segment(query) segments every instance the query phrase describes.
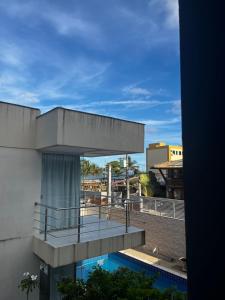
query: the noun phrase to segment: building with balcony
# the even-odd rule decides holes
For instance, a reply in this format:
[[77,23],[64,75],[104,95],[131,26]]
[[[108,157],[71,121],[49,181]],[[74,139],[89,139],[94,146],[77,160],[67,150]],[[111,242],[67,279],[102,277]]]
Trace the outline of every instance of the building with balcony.
[[171,145],[167,145],[162,142],[157,143],[149,144],[149,146],[146,150],[146,170],[147,172],[156,164],[162,163],[179,160],[183,158],[183,147],[181,146]]
[[33,299],[58,299],[56,288],[57,281],[64,276],[74,276],[76,262],[81,260],[108,253],[139,246],[145,244],[145,234],[144,230],[130,225],[126,202],[122,209],[123,213],[120,220],[111,220],[110,215],[110,207],[98,205],[85,205],[81,198],[80,185],[80,156],[91,157],[107,155],[142,153],[144,149],[144,125],[139,123],[66,109],[58,107],[42,115],[38,109],[0,102],[0,238],[0,262],[1,266],[0,283],[5,288],[1,290],[1,299],[22,299],[23,295],[19,293],[17,287],[23,273],[28,271],[40,275],[41,282],[40,293],[36,291]]
[[184,190],[183,171],[183,159],[179,160],[170,161],[159,164],[153,165],[152,169],[160,170],[159,171],[165,183],[166,187],[166,193],[168,198],[172,199],[176,199],[183,200],[184,198]]

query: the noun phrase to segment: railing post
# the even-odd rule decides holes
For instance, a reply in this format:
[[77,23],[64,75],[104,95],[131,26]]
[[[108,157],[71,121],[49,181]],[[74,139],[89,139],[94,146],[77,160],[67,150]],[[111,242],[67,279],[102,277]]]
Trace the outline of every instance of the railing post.
[[81,216],[80,218],[80,207],[78,210],[78,234],[77,243],[80,243],[80,227],[81,225],[80,222],[81,224],[80,220]]
[[176,210],[175,201],[173,201],[173,217],[175,220],[176,216]]
[[128,205],[125,201],[125,206],[126,220],[126,233],[128,233]]
[[99,207],[99,219],[101,219],[101,204]]
[[130,211],[131,213],[133,203],[129,203],[128,206],[128,228],[130,225]]
[[48,208],[45,208],[45,216],[44,231],[44,241],[48,240],[47,239],[47,233],[48,219]]
[[157,213],[157,206],[156,199],[154,199],[154,204],[155,210]]
[[143,198],[140,197],[139,200],[140,198],[140,210],[142,213],[143,209]]

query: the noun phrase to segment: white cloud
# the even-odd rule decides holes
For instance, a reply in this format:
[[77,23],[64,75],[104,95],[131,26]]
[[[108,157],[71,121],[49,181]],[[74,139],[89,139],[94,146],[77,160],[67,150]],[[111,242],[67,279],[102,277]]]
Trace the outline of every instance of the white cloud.
[[27,21],[27,26],[40,27],[44,23],[53,27],[57,33],[66,37],[78,38],[84,42],[90,48],[96,48],[106,52],[117,50],[121,52],[121,46],[132,47],[147,51],[153,47],[164,44],[171,43],[174,39],[174,35],[168,34],[168,30],[173,29],[178,27],[178,7],[177,0],[150,0],[148,6],[147,1],[143,1],[143,5],[138,6],[141,9],[136,9],[135,1],[128,1],[124,3],[120,1],[111,2],[109,6],[106,1],[100,2],[101,10],[93,9],[91,5],[87,4],[83,0],[75,4],[70,0],[65,6],[60,5],[60,1],[14,1],[12,0],[9,5],[7,1],[0,2],[0,6],[6,13],[14,18],[19,18]]
[[151,92],[147,89],[139,87],[132,86],[128,86],[128,87],[123,88],[123,92],[126,94],[127,94],[135,96],[150,96],[151,94]]
[[36,104],[40,102],[40,100],[38,98],[38,94],[30,92],[25,91],[25,92],[18,94],[18,96],[17,96],[20,101],[20,102],[32,104]]
[[170,28],[173,29],[178,27],[179,23],[179,15],[178,0],[165,0],[165,7],[167,11],[166,21],[166,25]]
[[141,100],[135,99],[137,100],[120,100],[100,101],[99,104],[102,105],[120,105],[137,106],[142,104],[147,105],[159,105],[159,101],[155,101]]
[[180,118],[172,118],[174,119],[166,120],[155,120],[151,119],[145,120],[141,120],[140,122],[145,124],[147,125],[158,126],[162,126],[175,124],[180,122]]
[[171,102],[172,106],[170,110],[167,112],[170,112],[176,115],[181,115],[181,100],[176,100]]
[[78,13],[78,9],[71,8],[70,10],[63,9],[63,8],[57,5],[57,3],[52,4],[46,1],[42,2],[28,1],[21,1],[20,3],[17,1],[12,1],[9,6],[6,2],[0,3],[0,8],[4,9],[9,15],[15,18],[25,19],[26,18],[28,22],[32,20],[32,23],[36,22],[36,25],[41,25],[45,22],[52,26],[58,34],[63,35],[69,37],[77,37],[84,41],[92,47],[103,47],[104,35],[101,28],[98,23],[88,19],[84,12]]
[[42,13],[42,18],[50,23],[56,29],[59,34],[69,36],[76,36],[88,43],[91,43],[91,45],[101,46],[102,42],[104,38],[101,31],[100,27],[96,23],[92,22],[73,13],[67,13],[60,11],[56,9],[52,10],[51,8],[46,11]]
[[[31,60],[33,52],[31,48],[27,49],[25,46],[23,52],[25,63],[21,58],[20,63],[23,67],[23,68],[18,67],[18,64],[9,64],[7,60],[7,67],[4,67],[0,77],[0,97],[6,101],[14,102],[22,104],[37,103],[43,100],[58,100],[63,99],[74,100],[79,100],[83,99],[83,93],[88,89],[95,89],[100,86],[104,78],[104,76],[110,66],[109,62],[103,63],[92,60],[86,57],[78,57],[72,61],[66,58],[62,58],[55,53],[52,54],[52,60],[48,59],[45,55],[41,58],[39,57],[41,63],[45,65],[45,68],[54,70],[54,75],[43,78],[35,77],[31,76],[32,70],[29,64],[29,60]],[[39,64],[39,60],[35,63]]]
[[20,49],[15,45],[11,43],[12,44],[5,42],[0,42],[0,62],[6,65],[13,67],[19,67],[23,65],[22,57],[22,53]]
[[96,108],[97,107],[101,109],[105,109],[105,107],[114,106],[118,111],[124,109],[135,107],[137,109],[145,109],[150,107],[154,107],[166,104],[166,102],[155,100],[140,100],[142,99],[128,100],[119,99],[117,100],[107,100],[101,101],[103,100],[88,102],[90,103],[81,103],[75,104],[73,105],[73,109],[82,110],[92,110]]
[[178,0],[150,0],[149,3],[149,7],[151,11],[152,11],[157,15],[162,17],[162,13],[164,21],[162,23],[166,28],[164,29],[177,29],[179,24],[179,13]]

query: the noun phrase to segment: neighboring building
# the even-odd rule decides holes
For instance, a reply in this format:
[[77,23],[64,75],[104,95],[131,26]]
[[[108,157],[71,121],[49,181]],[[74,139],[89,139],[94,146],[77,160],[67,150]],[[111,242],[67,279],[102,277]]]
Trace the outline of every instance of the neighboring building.
[[158,169],[166,185],[166,188],[167,198],[174,199],[184,199],[184,192],[183,171],[183,161],[181,158],[180,160],[170,161],[159,164],[154,165],[151,169]]
[[129,225],[126,214],[126,222],[109,221],[103,208],[99,207],[99,215],[90,215],[92,209],[80,206],[80,156],[87,156],[118,155],[144,152],[144,124],[60,108],[56,108],[42,115],[38,109],[0,102],[0,263],[1,269],[0,276],[1,300],[19,300],[25,297],[17,288],[24,272],[40,273],[41,284],[40,289],[40,298],[37,291],[32,294],[32,299],[42,299],[55,300],[59,299],[56,289],[57,282],[64,276],[74,276],[76,262],[84,259],[141,245],[145,242],[144,231]]
[[147,172],[156,164],[178,160],[182,159],[183,157],[183,147],[181,146],[167,145],[164,143],[161,142],[157,143],[149,144],[149,146],[146,150],[146,170]]

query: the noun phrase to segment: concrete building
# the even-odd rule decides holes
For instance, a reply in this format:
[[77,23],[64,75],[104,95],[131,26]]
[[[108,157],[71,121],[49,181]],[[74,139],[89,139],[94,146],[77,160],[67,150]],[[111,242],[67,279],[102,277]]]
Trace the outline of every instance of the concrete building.
[[163,163],[168,161],[172,161],[179,160],[183,158],[183,146],[167,145],[164,143],[160,142],[158,143],[149,144],[149,146],[146,150],[146,169],[147,173],[155,164]]
[[183,161],[182,159],[180,160],[168,161],[168,162],[157,164],[152,167],[152,169],[160,170],[159,171],[165,183],[166,187],[167,198],[174,199],[183,200],[184,198],[184,192],[183,171]]
[[109,220],[104,216],[101,207],[97,207],[99,213],[97,218],[89,212],[92,208],[80,207],[80,156],[94,156],[139,153],[143,152],[144,142],[144,124],[60,108],[56,108],[42,115],[38,109],[0,102],[0,262],[1,270],[0,274],[1,300],[18,300],[24,297],[17,287],[23,273],[28,271],[32,273],[39,274],[41,279],[40,296],[38,291],[32,295],[32,299],[59,299],[56,290],[56,283],[62,276],[73,275],[76,261],[144,244],[144,231],[135,227]]

